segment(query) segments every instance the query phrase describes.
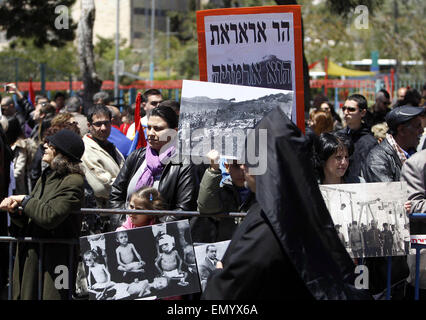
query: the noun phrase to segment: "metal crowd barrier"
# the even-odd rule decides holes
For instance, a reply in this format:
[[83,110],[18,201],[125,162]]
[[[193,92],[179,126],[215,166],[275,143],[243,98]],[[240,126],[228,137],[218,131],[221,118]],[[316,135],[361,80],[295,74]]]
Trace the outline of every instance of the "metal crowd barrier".
[[[68,272],[69,280],[69,299],[72,299],[73,288],[74,284],[73,273],[73,254],[74,246],[79,245],[79,239],[46,239],[26,237],[19,238],[4,236],[0,238],[0,243],[5,242],[9,243],[9,271],[8,300],[12,300],[12,289],[13,285],[12,281],[13,263],[13,256],[14,252],[12,244],[21,242],[38,243],[39,245],[40,251],[38,259],[38,267],[39,271],[38,278],[38,300],[42,300],[43,276],[43,266],[44,244],[69,244],[69,250]],[[246,213],[237,212],[213,214],[201,214],[196,211],[147,210],[108,209],[82,208],[81,210],[70,213],[75,214],[130,214],[128,213],[137,214],[163,216],[189,217],[193,217],[197,216],[202,217],[209,217],[232,218],[245,217]]]
[[[48,243],[65,244],[69,244],[69,284],[74,286],[73,279],[73,246],[79,245],[79,239],[43,239],[27,237],[23,238],[7,237],[0,237],[0,242],[9,242],[9,275],[8,298],[10,301],[12,298],[12,281],[13,259],[13,243],[24,242],[29,242],[38,243],[40,247],[39,261],[38,290],[38,299],[42,300],[43,270],[43,245]],[[246,216],[246,213],[237,212],[213,214],[201,214],[196,211],[144,210],[109,209],[83,208],[79,211],[72,212],[72,214],[138,214],[164,216],[189,217],[209,217],[232,218],[242,218]],[[420,249],[426,249],[426,244],[411,243],[412,248],[416,249],[415,295],[415,300],[419,300],[420,264]],[[386,300],[390,300],[391,296],[391,262],[392,257],[387,257],[387,279]],[[426,214],[415,213],[410,215],[410,220],[426,219]],[[70,286],[69,291],[69,299],[72,299],[72,290]]]

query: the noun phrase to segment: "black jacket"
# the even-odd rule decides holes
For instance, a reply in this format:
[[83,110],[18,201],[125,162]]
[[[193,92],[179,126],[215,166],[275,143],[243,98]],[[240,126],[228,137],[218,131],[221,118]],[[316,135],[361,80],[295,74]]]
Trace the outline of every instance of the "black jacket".
[[[384,111],[379,111],[381,112],[375,111],[371,112],[367,110],[367,112],[364,118],[364,120],[370,128],[375,125],[381,123],[386,122],[385,117],[391,110],[390,108],[386,108],[386,110]],[[374,110],[374,104],[372,107],[372,110]]]
[[339,133],[346,134],[351,140],[353,144],[354,150],[349,160],[349,166],[347,170],[346,176],[351,177],[357,177],[361,175],[361,171],[362,165],[370,151],[373,148],[377,145],[377,141],[371,133],[370,128],[364,124],[363,124],[359,130],[355,131],[349,129],[349,134],[347,128],[340,130]]
[[[191,164],[174,163],[170,162],[164,167],[159,184],[159,191],[165,201],[168,210],[173,210],[196,211],[196,199],[197,193],[194,175],[194,166]],[[110,201],[111,208],[119,208],[124,209],[127,197],[127,189],[130,181],[145,159],[145,148],[133,151],[126,160],[112,186]]]
[[[209,279],[204,299],[242,299],[301,298],[313,297],[317,299],[371,299],[370,295],[364,290],[354,288],[355,274],[355,265],[339,239],[315,178],[309,156],[306,140],[302,133],[280,109],[276,108],[263,118],[247,138],[247,146],[259,140],[259,129],[266,129],[267,138],[266,149],[268,156],[259,160],[264,162],[258,169],[256,177],[256,198],[259,205],[257,209],[253,206],[240,226],[236,231],[223,259],[223,269]],[[253,165],[247,158],[246,162],[250,169]],[[267,168],[262,175],[259,168]]]
[[386,182],[399,181],[402,163],[397,154],[386,139],[383,139],[382,143],[373,148],[368,155],[362,169],[362,175],[366,182]]
[[272,229],[258,204],[254,203],[248,212],[246,217],[236,231],[222,260],[224,268],[214,270],[208,280],[206,289],[201,299],[208,300],[238,300],[242,299],[257,300],[295,299],[312,300],[313,296],[308,289],[286,253],[282,248]]

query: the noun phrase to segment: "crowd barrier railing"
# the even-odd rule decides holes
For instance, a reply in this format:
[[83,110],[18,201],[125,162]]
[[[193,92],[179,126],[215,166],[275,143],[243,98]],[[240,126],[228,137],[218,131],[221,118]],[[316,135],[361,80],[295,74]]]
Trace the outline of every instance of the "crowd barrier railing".
[[[43,272],[44,244],[64,244],[69,245],[68,276],[68,281],[70,285],[68,298],[71,300],[72,298],[74,282],[73,276],[74,254],[73,256],[74,246],[79,245],[79,239],[46,239],[27,237],[18,237],[2,236],[0,239],[0,243],[5,242],[9,244],[9,253],[8,262],[9,268],[8,272],[9,276],[8,295],[8,300],[12,300],[12,291],[13,285],[12,280],[14,249],[14,243],[38,243],[40,252],[38,258],[38,300],[42,300]],[[211,214],[201,214],[197,211],[183,211],[161,210],[138,210],[116,209],[81,208],[82,210],[71,212],[71,214],[85,215],[86,214],[130,214],[128,213],[136,214],[162,216],[191,217],[208,217],[231,218],[242,218],[246,216],[246,213],[238,212]]]
[[[5,242],[9,243],[9,255],[8,259],[9,265],[9,275],[8,298],[10,301],[12,298],[12,282],[13,260],[14,251],[13,244],[21,242],[34,243],[38,243],[40,251],[38,259],[39,274],[38,275],[38,299],[42,300],[43,268],[43,248],[45,244],[69,244],[69,259],[68,263],[69,277],[69,284],[74,285],[73,272],[73,254],[74,246],[79,245],[79,239],[46,239],[26,237],[12,237],[4,236],[0,238],[0,243]],[[161,210],[138,210],[116,209],[105,209],[83,208],[80,210],[71,213],[74,214],[130,214],[128,213],[136,214],[162,216],[191,217],[209,217],[232,218],[244,218],[247,213],[238,212],[211,214],[201,214],[197,211],[183,211]],[[415,290],[415,300],[419,300],[420,265],[420,251],[426,248],[426,244],[411,243],[411,247],[416,250]],[[391,286],[390,282],[391,268],[391,256],[386,259],[388,264],[387,277],[387,283],[386,298],[388,301],[391,297]],[[410,214],[410,222],[421,219],[426,220],[426,214],[418,213]],[[70,286],[69,293],[69,299],[72,299],[72,295],[73,291]]]

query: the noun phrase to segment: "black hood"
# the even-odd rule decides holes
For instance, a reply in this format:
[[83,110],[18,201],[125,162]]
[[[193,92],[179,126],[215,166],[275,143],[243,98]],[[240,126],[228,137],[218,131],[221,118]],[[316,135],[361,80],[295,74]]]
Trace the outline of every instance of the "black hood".
[[355,266],[349,255],[343,246],[335,230],[333,222],[321,194],[310,160],[310,154],[305,137],[280,109],[276,108],[265,117],[261,121],[248,139],[259,135],[259,129],[267,129],[267,146],[266,173],[256,176],[256,197],[265,219],[270,226],[309,290],[316,299],[372,299],[369,293],[365,290],[359,290],[354,287],[355,277]]

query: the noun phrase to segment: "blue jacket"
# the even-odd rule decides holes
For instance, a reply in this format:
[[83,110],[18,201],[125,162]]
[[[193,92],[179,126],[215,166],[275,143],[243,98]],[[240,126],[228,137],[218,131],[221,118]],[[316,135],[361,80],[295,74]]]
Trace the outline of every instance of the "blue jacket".
[[127,154],[127,153],[130,148],[132,141],[125,136],[121,131],[114,127],[111,127],[111,131],[110,135],[107,140],[114,144],[119,150],[123,155],[125,158]]

